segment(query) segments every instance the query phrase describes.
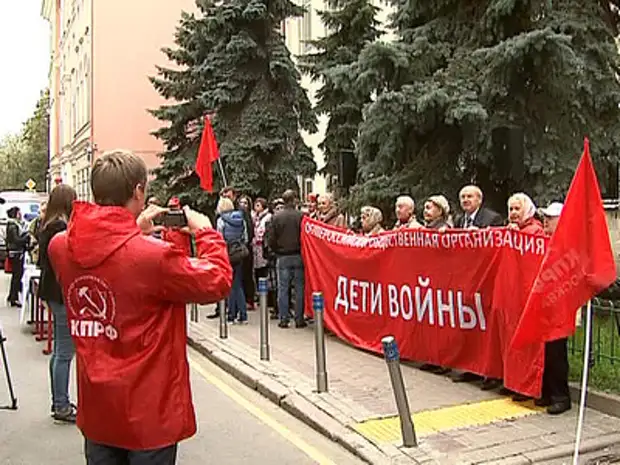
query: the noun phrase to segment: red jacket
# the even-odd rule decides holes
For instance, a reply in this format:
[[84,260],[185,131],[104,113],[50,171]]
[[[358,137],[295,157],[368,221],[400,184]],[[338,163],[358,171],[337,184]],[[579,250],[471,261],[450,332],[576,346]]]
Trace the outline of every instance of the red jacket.
[[141,450],[165,447],[192,436],[196,430],[195,414],[192,403],[186,347],[186,317],[185,304],[189,302],[210,303],[222,299],[229,293],[232,277],[226,246],[220,234],[210,229],[200,230],[196,236],[198,259],[190,259],[178,248],[157,239],[142,234],[130,212],[121,207],[103,207],[76,201],[67,232],[55,236],[48,249],[56,275],[63,289],[70,329],[76,346],[78,393],[78,426],[88,440],[130,450]]
[[538,219],[532,217],[527,220],[520,227],[520,231],[523,232],[533,234],[542,235],[544,234],[543,227],[541,223]]
[[191,244],[190,246],[191,237],[177,229],[166,229],[162,231],[162,240],[172,244],[184,251],[185,255],[190,256],[192,255],[191,250]]

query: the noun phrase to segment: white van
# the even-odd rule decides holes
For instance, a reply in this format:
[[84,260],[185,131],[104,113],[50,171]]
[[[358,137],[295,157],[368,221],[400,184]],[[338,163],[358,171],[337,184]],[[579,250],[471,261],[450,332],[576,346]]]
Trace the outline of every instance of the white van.
[[0,267],[4,265],[4,261],[6,257],[6,246],[5,239],[7,219],[7,211],[13,207],[18,207],[21,211],[23,220],[27,223],[32,221],[39,216],[41,203],[48,198],[47,194],[43,193],[24,191],[4,191],[0,193]]

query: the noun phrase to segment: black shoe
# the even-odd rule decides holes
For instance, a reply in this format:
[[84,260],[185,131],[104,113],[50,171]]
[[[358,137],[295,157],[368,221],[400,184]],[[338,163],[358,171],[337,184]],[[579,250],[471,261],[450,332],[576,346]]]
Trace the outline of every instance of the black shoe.
[[558,415],[563,413],[571,409],[571,402],[569,401],[562,401],[560,402],[555,402],[548,406],[547,409],[547,413],[551,415]]
[[482,378],[478,375],[472,373],[466,372],[455,375],[452,379],[452,381],[456,383],[476,381]]
[[308,326],[308,324],[304,321],[300,321],[302,322],[296,322],[295,325],[296,328],[304,328]]
[[219,312],[216,312],[212,314],[207,316],[206,318],[209,319],[214,319],[219,318],[220,315]]
[[278,327],[283,328],[287,328],[289,327],[289,323],[285,321],[280,321],[280,324],[279,322]]
[[422,365],[418,368],[422,371],[426,371],[431,372],[441,367],[431,364],[426,363]]
[[9,302],[10,307],[12,307],[16,308],[21,307],[21,304],[17,301],[13,301]]
[[483,382],[481,386],[481,390],[486,391],[493,390],[501,386],[501,381],[497,379],[487,378],[483,381]]
[[519,393],[515,393],[512,397],[512,400],[515,402],[523,402],[527,401],[531,399],[531,397]]
[[55,422],[64,423],[72,423],[72,424],[76,423],[76,419],[77,411],[73,404],[63,409],[55,410],[53,414],[53,418]]
[[551,405],[551,401],[547,398],[539,398],[541,399],[536,399],[534,402],[535,406],[542,407],[546,407]]
[[437,367],[436,369],[431,372],[438,375],[441,375],[449,373],[452,371],[450,368],[442,367]]
[[498,393],[503,396],[511,396],[517,394],[504,386],[502,386]]

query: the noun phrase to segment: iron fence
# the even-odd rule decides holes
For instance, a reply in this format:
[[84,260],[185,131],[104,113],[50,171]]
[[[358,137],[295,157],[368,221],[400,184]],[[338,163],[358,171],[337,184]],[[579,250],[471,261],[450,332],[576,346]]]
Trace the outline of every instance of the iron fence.
[[[589,358],[589,363],[591,367],[602,362],[606,363],[620,365],[620,302],[594,298],[592,301],[592,311],[591,348]],[[586,313],[584,307],[581,313],[581,317],[575,335],[569,339],[569,351],[573,354],[583,354],[583,350],[585,343],[585,323]]]

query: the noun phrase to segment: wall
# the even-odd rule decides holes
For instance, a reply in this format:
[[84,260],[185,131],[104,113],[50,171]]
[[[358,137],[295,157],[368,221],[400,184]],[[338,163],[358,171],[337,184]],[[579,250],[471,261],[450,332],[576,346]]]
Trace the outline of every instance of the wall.
[[156,76],[156,64],[166,66],[166,58],[161,51],[161,47],[173,45],[175,28],[180,19],[182,11],[195,11],[195,0],[107,0],[94,2],[93,23],[93,141],[96,146],[95,157],[107,150],[118,148],[129,149],[142,156],[150,168],[158,164],[157,154],[162,151],[163,145],[150,133],[159,127],[159,122],[148,113],[147,109],[155,109],[164,102],[148,80],[149,76]]
[[[324,37],[327,32],[317,12],[327,9],[324,0],[297,0],[297,4],[305,6],[307,10],[306,14],[301,18],[288,18],[283,25],[283,32],[285,36],[285,42],[294,58],[305,53],[312,52],[312,48],[303,42]],[[318,123],[318,130],[315,134],[302,133],[305,142],[312,149],[317,168],[321,169],[325,163],[324,157],[319,145],[322,141],[327,127],[328,115],[320,115]],[[302,85],[306,90],[313,106],[317,104],[315,96],[321,86],[320,82],[312,81],[308,75],[302,75]],[[388,20],[388,16],[392,9],[379,0],[375,0],[374,4],[380,8],[377,19],[385,25]],[[324,193],[327,189],[327,184],[324,176],[317,174],[313,180],[313,193]],[[385,41],[394,40],[395,35],[384,26],[385,33],[380,40]],[[302,184],[302,193],[307,194],[305,187]],[[305,180],[299,179],[300,185]]]

